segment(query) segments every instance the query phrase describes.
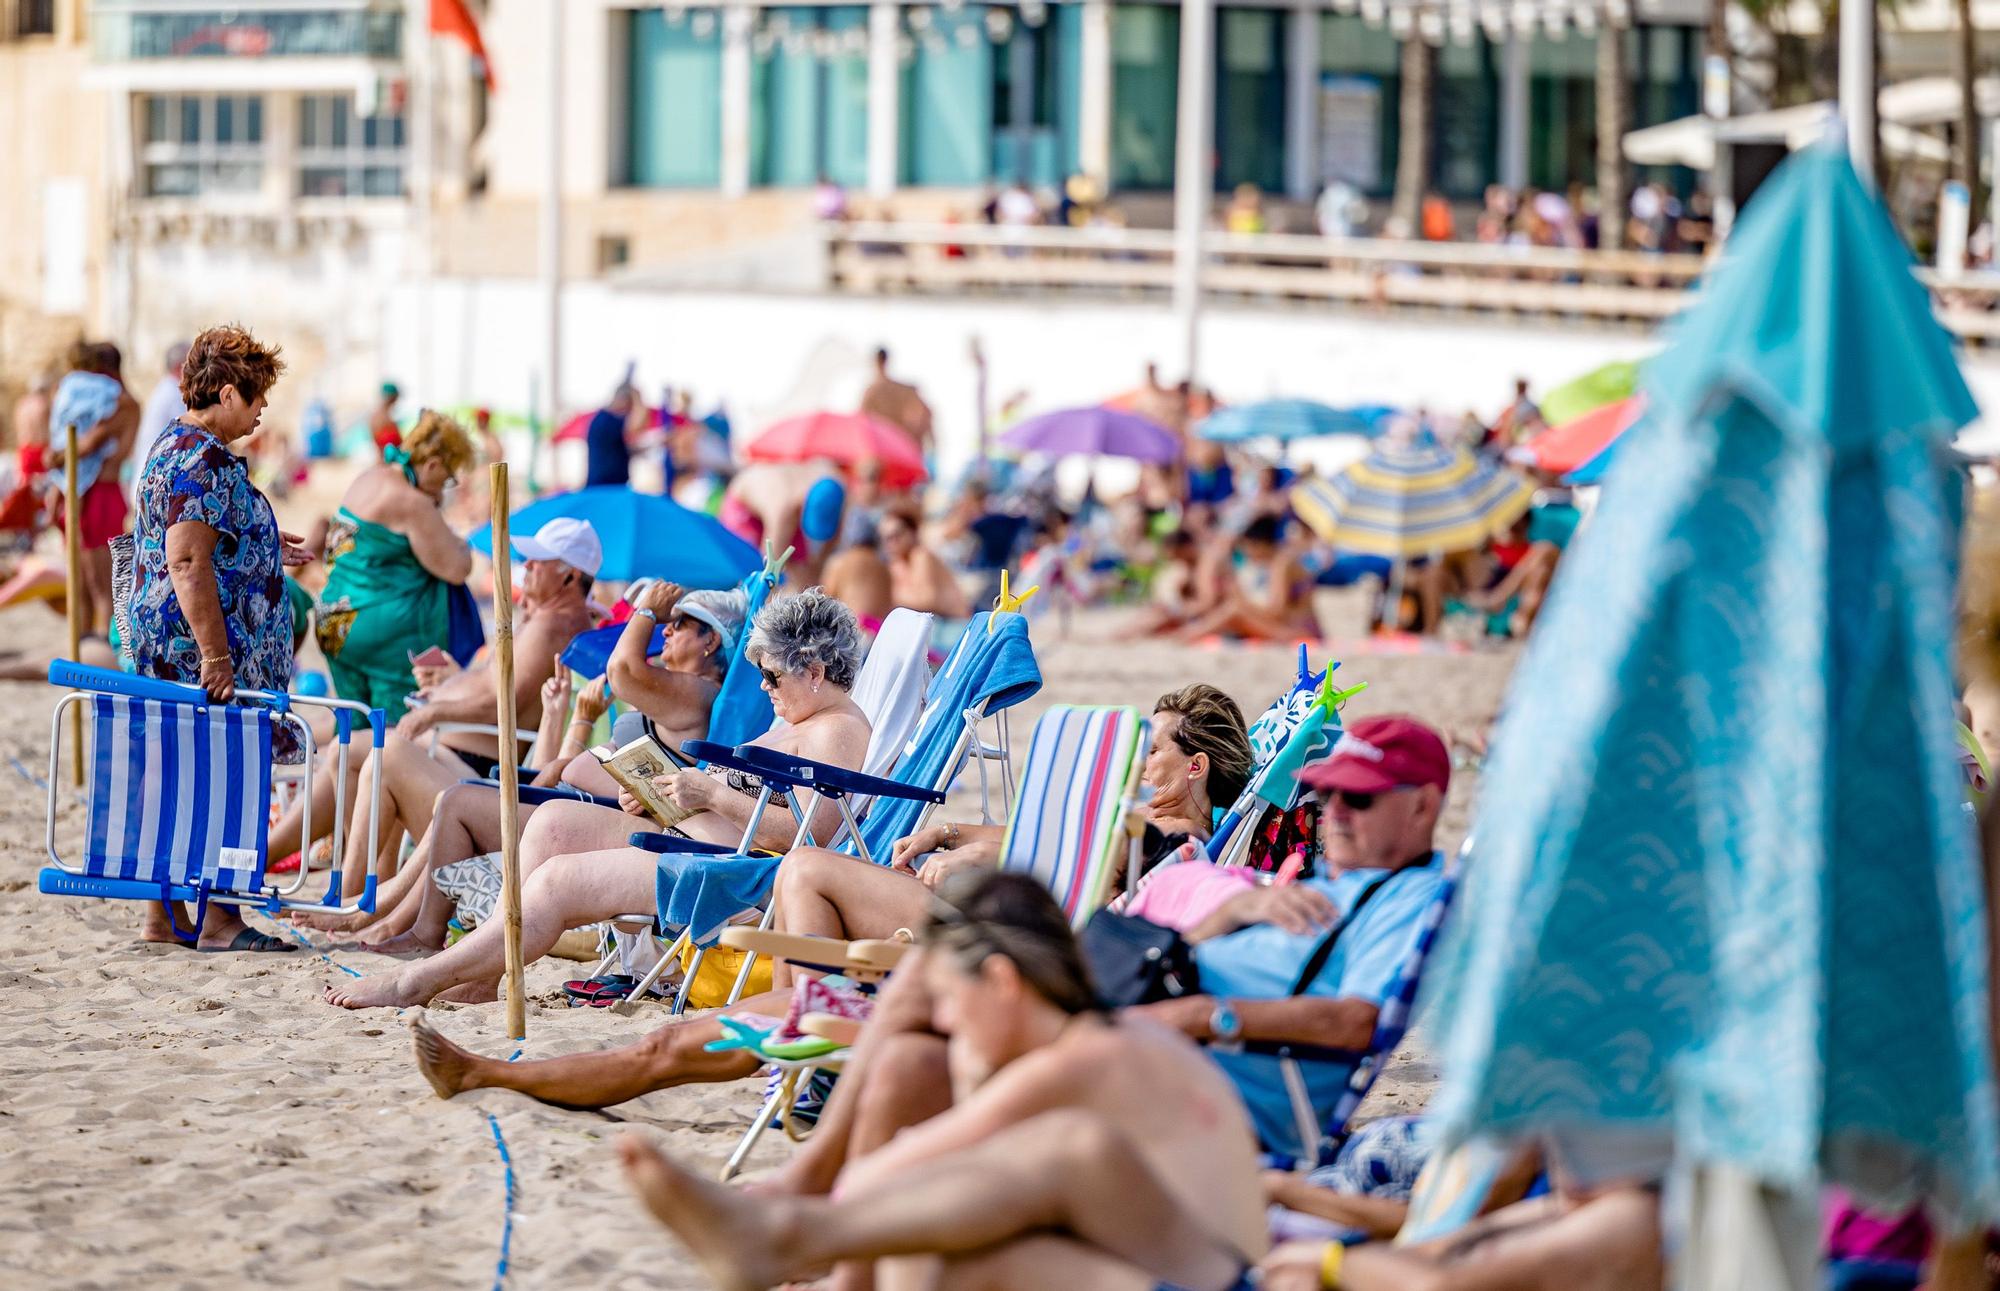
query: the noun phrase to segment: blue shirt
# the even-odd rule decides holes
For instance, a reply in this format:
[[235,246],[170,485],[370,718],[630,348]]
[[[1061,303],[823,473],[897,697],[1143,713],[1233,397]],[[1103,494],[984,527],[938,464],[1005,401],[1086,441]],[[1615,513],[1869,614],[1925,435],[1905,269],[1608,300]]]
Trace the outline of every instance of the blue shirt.
[[[1418,934],[1423,915],[1444,882],[1442,854],[1435,854],[1427,865],[1405,869],[1390,877],[1351,924],[1342,931],[1322,969],[1302,994],[1320,998],[1354,998],[1379,1006],[1394,992]],[[1285,999],[1327,930],[1291,935],[1275,925],[1259,924],[1197,945],[1194,949],[1203,994],[1240,999]],[[1263,1147],[1297,1157],[1311,1156],[1310,1145],[1300,1145],[1296,1118],[1276,1056],[1215,1051],[1214,1056],[1247,1104]],[[1318,1122],[1322,1124],[1352,1076],[1351,1063],[1311,1062],[1299,1064]],[[1363,889],[1384,875],[1382,870],[1358,870],[1304,882],[1327,896],[1343,916]]]
[[628,484],[630,455],[625,436],[625,418],[607,409],[601,409],[593,415],[586,429],[587,471],[585,487]]

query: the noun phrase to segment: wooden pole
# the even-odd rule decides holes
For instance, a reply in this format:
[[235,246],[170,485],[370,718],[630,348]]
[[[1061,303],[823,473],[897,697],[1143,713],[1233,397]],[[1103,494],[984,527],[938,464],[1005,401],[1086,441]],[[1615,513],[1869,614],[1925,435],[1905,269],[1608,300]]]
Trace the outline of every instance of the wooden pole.
[[499,757],[502,880],[501,903],[505,951],[508,1034],[516,1040],[525,1040],[526,1027],[519,856],[518,798],[518,759],[514,689],[511,555],[509,525],[508,464],[503,461],[490,465],[490,481],[494,606],[494,673],[496,689]]
[[[75,424],[66,426],[65,465],[65,507],[66,601],[70,660],[80,661],[81,644],[85,632],[83,594],[80,498],[78,486],[78,434]],[[83,704],[73,704],[71,737],[73,780],[79,789],[83,785],[85,772],[83,741]]]

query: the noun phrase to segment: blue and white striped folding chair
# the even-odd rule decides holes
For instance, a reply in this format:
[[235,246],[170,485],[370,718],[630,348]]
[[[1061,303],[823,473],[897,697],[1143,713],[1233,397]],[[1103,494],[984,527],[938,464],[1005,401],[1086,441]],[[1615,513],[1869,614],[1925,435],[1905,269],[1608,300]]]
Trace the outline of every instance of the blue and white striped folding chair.
[[[1449,910],[1470,844],[1469,838],[1456,863],[1447,867],[1438,891],[1425,909],[1391,991],[1379,1008],[1376,1025],[1368,1047],[1356,1056],[1300,1045],[1245,1045],[1246,1049],[1277,1054],[1302,1144],[1317,1145],[1317,1150],[1287,1164],[1304,1171],[1331,1161],[1350,1132],[1350,1122],[1368,1094],[1376,1078],[1408,1031],[1426,963]],[[1301,1068],[1302,1063],[1329,1059],[1353,1063],[1350,1077],[1323,1123],[1314,1107]]]
[[1150,726],[1136,708],[1060,706],[1046,711],[1034,727],[1017,799],[1002,843],[1001,869],[1033,875],[1052,891],[1075,926],[1080,926],[1105,902],[1123,842],[1127,844],[1128,885],[1137,878],[1138,843],[1122,826],[1132,806],[1147,754]]
[[[384,714],[344,700],[239,690],[239,704],[211,705],[202,689],[59,660],[50,667],[50,681],[71,691],[58,701],[52,721],[45,845],[50,862],[40,873],[38,887],[45,894],[106,899],[218,902],[275,911],[287,909],[340,913],[372,910],[376,887],[373,856],[363,891],[355,904],[340,905],[340,825],[345,820],[344,773],[336,800],[335,863],[325,895],[301,896],[312,874],[307,863],[285,888],[266,882],[274,725],[285,723],[297,732],[306,757],[303,788],[309,832],[314,742],[310,727],[290,709],[297,703],[333,709],[343,772],[357,712],[368,722],[377,749],[387,733]],[[83,836],[76,864],[65,863],[58,836],[64,716],[76,704],[84,708],[86,782]],[[370,804],[370,828],[379,814],[379,792]]]

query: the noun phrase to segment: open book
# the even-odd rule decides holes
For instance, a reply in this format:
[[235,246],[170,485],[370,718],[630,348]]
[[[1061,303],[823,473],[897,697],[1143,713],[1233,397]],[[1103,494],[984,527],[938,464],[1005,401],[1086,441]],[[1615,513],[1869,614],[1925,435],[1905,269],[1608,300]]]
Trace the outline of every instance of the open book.
[[692,763],[677,751],[669,749],[647,733],[607,755],[591,750],[611,778],[643,805],[650,816],[663,827],[672,827],[693,813],[680,807],[653,783],[655,777],[664,777],[677,770],[692,767]]

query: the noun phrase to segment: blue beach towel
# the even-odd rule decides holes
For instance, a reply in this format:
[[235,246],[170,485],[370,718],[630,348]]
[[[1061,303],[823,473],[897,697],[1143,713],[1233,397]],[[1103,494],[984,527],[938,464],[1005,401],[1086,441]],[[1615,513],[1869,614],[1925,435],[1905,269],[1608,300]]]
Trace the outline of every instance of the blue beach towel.
[[[50,443],[59,446],[66,444],[66,428],[73,425],[81,438],[116,410],[123,388],[117,380],[98,374],[78,371],[65,374],[57,388],[50,412]],[[115,443],[108,443],[92,453],[79,459],[77,466],[79,496],[95,483],[105,460],[116,447]]]
[[[947,765],[965,730],[963,714],[983,701],[988,715],[1006,710],[1037,693],[1043,683],[1023,618],[1017,613],[992,614],[993,631],[987,631],[988,614],[976,614],[953,654],[932,678],[919,724],[890,776],[906,785],[936,786],[955,768]],[[712,942],[728,919],[766,899],[782,856],[662,855],[655,887],[660,928],[690,930],[699,945]],[[925,804],[914,800],[883,798],[874,802],[861,826],[870,855],[883,862],[894,841],[910,832]]]

